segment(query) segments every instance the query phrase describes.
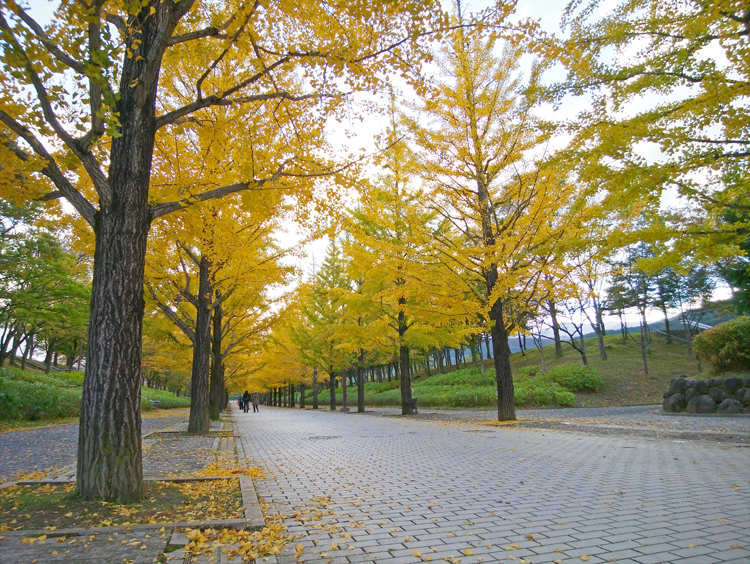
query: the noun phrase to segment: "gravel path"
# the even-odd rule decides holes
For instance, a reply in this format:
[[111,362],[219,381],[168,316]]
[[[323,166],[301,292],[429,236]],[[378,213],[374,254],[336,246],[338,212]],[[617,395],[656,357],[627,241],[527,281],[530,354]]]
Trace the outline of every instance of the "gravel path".
[[[53,468],[61,468],[76,463],[78,433],[78,424],[69,424],[56,426],[39,427],[17,430],[0,433],[0,484],[8,481],[17,473],[43,472]],[[142,433],[146,435],[157,430],[175,425],[186,419],[188,411],[180,409],[167,415],[162,411],[144,415],[142,422]]]

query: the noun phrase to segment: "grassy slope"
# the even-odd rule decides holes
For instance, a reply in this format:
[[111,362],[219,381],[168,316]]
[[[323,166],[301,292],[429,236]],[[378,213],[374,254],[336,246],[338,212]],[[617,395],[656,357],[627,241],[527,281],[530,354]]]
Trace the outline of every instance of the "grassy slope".
[[[77,418],[80,412],[80,400],[82,392],[83,373],[79,372],[46,374],[37,370],[20,371],[17,367],[0,368],[0,421],[11,424],[2,427],[16,427],[18,422],[34,421],[67,420]],[[161,408],[173,408],[190,406],[190,398],[176,397],[170,392],[151,389],[143,386],[141,408],[146,411],[154,408],[154,403],[146,400],[159,401]]]
[[[648,376],[644,372],[639,345],[630,340],[624,345],[619,335],[605,336],[605,343],[608,360],[602,360],[599,355],[596,339],[585,340],[589,366],[599,371],[605,382],[604,387],[595,393],[576,393],[578,407],[657,404],[662,402],[662,394],[667,389],[672,378],[682,375],[690,377],[698,377],[698,366],[694,357],[688,356],[686,346],[675,343],[667,345],[665,338],[654,335],[651,345],[651,354],[647,354]],[[564,354],[562,358],[555,358],[553,345],[545,347],[545,359],[547,367],[566,362],[573,363],[581,363],[580,355],[568,345],[564,345]],[[525,357],[518,353],[513,354],[511,362],[514,374],[520,367],[541,364],[539,350],[528,350]],[[700,376],[707,377],[707,366]]]
[[[698,367],[694,357],[688,356],[686,346],[675,343],[667,345],[665,338],[654,335],[651,345],[651,354],[647,354],[649,374],[644,373],[639,345],[631,340],[624,344],[617,334],[605,337],[608,360],[601,360],[596,339],[587,339],[586,343],[589,366],[599,371],[604,381],[604,386],[596,392],[576,392],[576,406],[581,407],[596,407],[626,405],[658,404],[662,402],[662,394],[667,389],[672,378],[681,375],[696,377]],[[400,405],[398,388],[383,392],[383,388],[397,388],[397,383],[366,383],[366,401],[368,405],[393,406]],[[580,354],[564,343],[563,358],[554,357],[554,345],[545,346],[546,368],[565,363],[581,364]],[[434,393],[443,392],[453,396],[453,406],[446,405],[442,407],[461,407],[461,401],[455,395],[469,392],[487,395],[485,409],[494,401],[494,392],[480,388],[469,386],[466,390],[461,387],[434,389]],[[517,376],[521,367],[541,364],[539,351],[535,349],[526,352],[525,356],[520,353],[511,354],[512,373]],[[431,377],[422,372],[418,372],[414,381],[415,397],[429,398],[429,406],[434,407],[434,397],[419,385]],[[348,389],[348,405],[356,405],[356,386]],[[324,390],[319,396],[319,404],[325,408],[328,404],[328,391]],[[487,378],[492,378],[492,360],[485,360]],[[337,391],[337,405],[341,402],[341,387]],[[535,402],[531,401],[521,407],[535,407]],[[307,404],[311,402],[311,391],[307,390]],[[456,366],[448,367],[447,372],[455,372]],[[699,376],[709,377],[706,371]],[[374,398],[370,392],[378,393]]]

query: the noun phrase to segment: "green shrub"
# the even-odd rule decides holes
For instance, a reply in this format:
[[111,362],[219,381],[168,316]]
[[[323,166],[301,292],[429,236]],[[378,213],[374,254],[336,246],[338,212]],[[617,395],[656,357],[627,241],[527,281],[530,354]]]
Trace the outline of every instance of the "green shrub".
[[482,375],[480,368],[472,367],[445,374],[439,374],[423,380],[418,381],[416,384],[424,386],[490,386],[495,384],[495,370],[487,371]]
[[561,390],[555,390],[553,393],[554,398],[556,403],[561,406],[575,406],[576,402],[576,398],[574,394],[567,390],[563,389]]
[[550,380],[557,383],[570,391],[597,391],[604,383],[602,377],[596,370],[586,366],[575,364],[563,364],[552,367],[547,373],[545,377]]
[[525,378],[533,378],[541,371],[541,367],[538,365],[532,365],[530,366],[521,367],[518,371],[520,377]]
[[732,320],[718,324],[696,336],[693,343],[695,352],[703,359],[710,363],[715,372],[720,373],[733,371],[740,372],[750,371],[750,316],[741,316]]
[[190,406],[190,398],[184,397],[178,397],[168,391],[152,389],[144,386],[141,390],[142,397],[152,401],[160,401],[159,408],[167,409]]
[[0,420],[33,420],[80,416],[81,389],[73,389],[56,386],[48,386],[40,382],[30,382],[3,377],[0,381]]
[[[58,373],[44,374],[21,370],[17,368],[9,367],[0,369],[0,378],[9,378],[16,381],[21,381],[31,383],[39,383],[49,387],[82,388],[83,377],[81,373]],[[80,383],[78,383],[78,375],[80,374]]]

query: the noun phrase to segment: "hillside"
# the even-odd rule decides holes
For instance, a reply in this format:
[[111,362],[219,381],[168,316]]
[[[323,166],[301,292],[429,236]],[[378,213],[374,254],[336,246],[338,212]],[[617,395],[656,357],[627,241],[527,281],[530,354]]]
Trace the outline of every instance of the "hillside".
[[[692,377],[709,377],[706,372],[699,374],[696,359],[688,356],[685,345],[674,343],[667,345],[664,337],[654,336],[647,359],[649,374],[644,373],[639,345],[631,340],[624,344],[619,334],[604,337],[608,360],[602,360],[599,356],[596,339],[585,340],[589,366],[598,372],[603,383],[596,391],[562,388],[545,376],[535,374],[533,367],[541,365],[538,349],[512,354],[511,361],[514,378],[516,402],[519,407],[557,407],[561,405],[574,405],[580,407],[597,407],[631,405],[660,404],[672,378],[681,375]],[[485,360],[485,374],[471,364],[449,367],[444,375],[417,373],[413,383],[414,396],[420,400],[419,406],[434,408],[491,408],[495,406],[494,372],[491,360]],[[365,402],[371,406],[400,406],[398,381],[368,382],[365,386]],[[554,344],[545,347],[546,370],[561,365],[581,365],[580,355],[569,346],[565,344],[563,358],[554,357]],[[322,408],[328,405],[329,392],[322,389],[318,399]],[[349,387],[348,405],[356,405],[356,388]],[[342,392],[340,387],[337,391],[337,405],[341,404]],[[308,407],[311,401],[311,390],[306,391]]]

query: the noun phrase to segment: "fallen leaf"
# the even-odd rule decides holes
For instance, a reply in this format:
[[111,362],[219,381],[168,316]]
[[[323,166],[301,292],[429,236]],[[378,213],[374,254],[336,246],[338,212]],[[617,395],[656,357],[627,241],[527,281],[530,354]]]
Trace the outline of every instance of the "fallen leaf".
[[464,551],[464,555],[467,556],[472,556],[473,554],[473,550],[471,549],[467,549]]
[[564,552],[560,549],[559,545],[558,547],[555,548],[553,552],[560,553]]
[[696,548],[696,545],[694,544],[688,544],[687,547],[690,548]]
[[736,545],[732,545],[731,548],[734,549],[739,549],[744,548],[741,545],[737,544]]
[[526,534],[525,537],[527,540],[531,541],[535,540],[534,539],[533,535],[529,534]]
[[412,556],[417,558],[421,558],[422,554],[416,549],[415,549],[412,554]]
[[580,560],[584,561],[588,561],[589,559],[589,557],[585,555],[582,555],[580,558]]

